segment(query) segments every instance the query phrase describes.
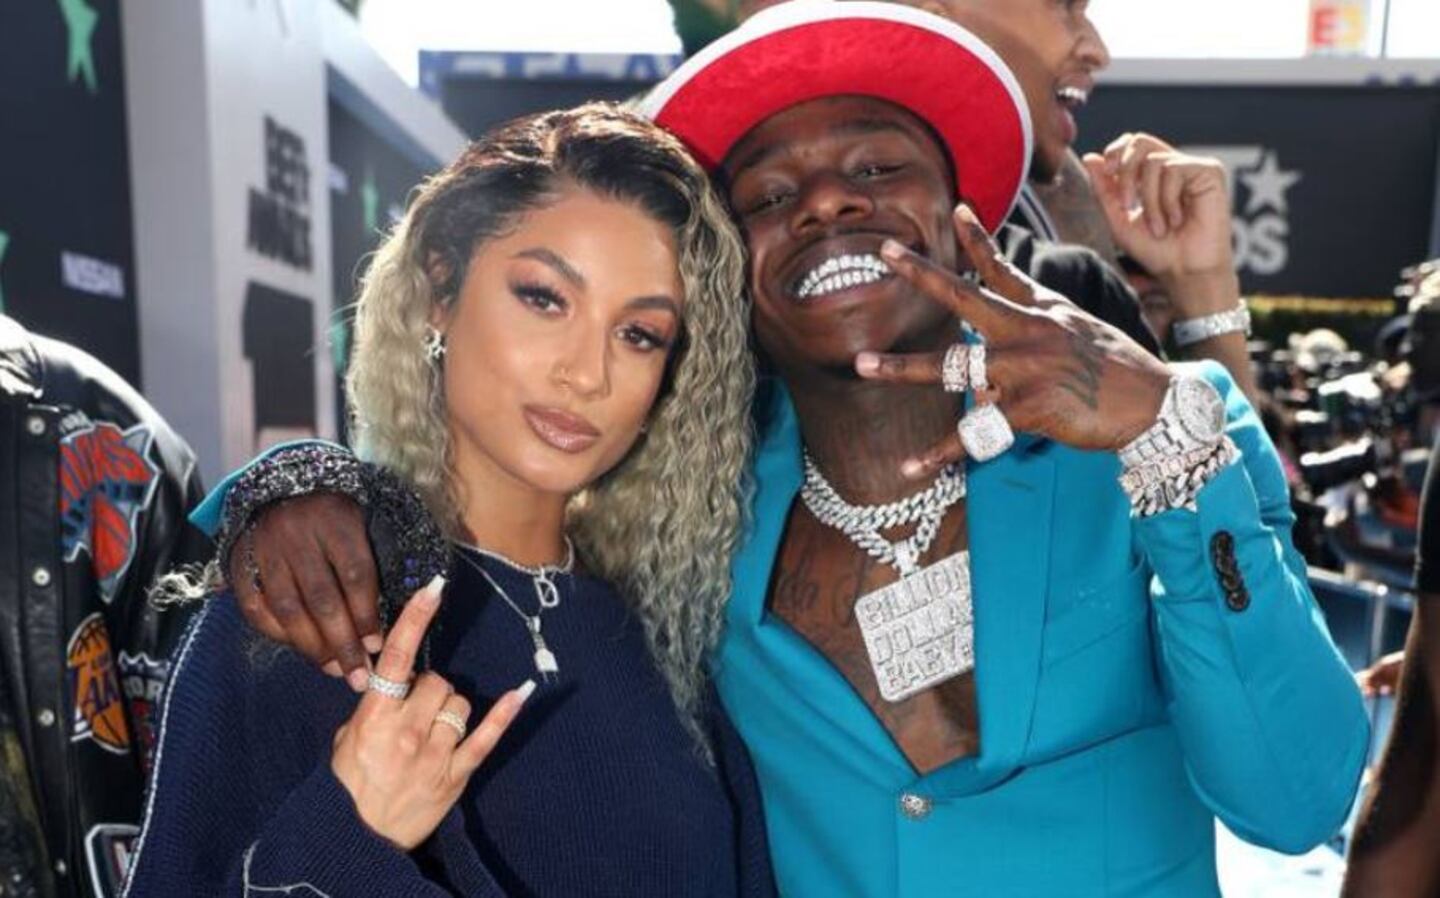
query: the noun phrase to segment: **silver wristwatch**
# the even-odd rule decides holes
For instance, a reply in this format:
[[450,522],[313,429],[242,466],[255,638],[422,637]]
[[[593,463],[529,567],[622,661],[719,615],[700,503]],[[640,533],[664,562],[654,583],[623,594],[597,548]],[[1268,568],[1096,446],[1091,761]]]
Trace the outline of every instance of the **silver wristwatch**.
[[1243,297],[1236,308],[1204,316],[1176,321],[1172,326],[1172,334],[1177,347],[1184,347],[1209,338],[1236,332],[1242,333],[1248,338],[1251,333],[1251,316]]
[[1192,507],[1200,488],[1238,454],[1224,432],[1226,423],[1224,402],[1216,388],[1202,378],[1178,375],[1171,380],[1155,423],[1118,452],[1123,467],[1120,482],[1135,509],[1144,516],[1171,508]]

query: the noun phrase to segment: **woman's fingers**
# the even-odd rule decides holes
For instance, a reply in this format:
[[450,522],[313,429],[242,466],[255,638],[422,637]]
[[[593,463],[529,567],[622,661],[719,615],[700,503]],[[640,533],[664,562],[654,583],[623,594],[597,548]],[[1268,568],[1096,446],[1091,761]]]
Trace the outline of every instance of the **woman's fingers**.
[[[384,679],[399,683],[408,683],[413,672],[417,654],[425,633],[438,610],[445,581],[443,576],[437,575],[430,583],[415,593],[405,605],[386,638],[375,667],[375,673]],[[367,693],[366,699],[379,698],[390,700],[373,692]]]
[[471,707],[469,701],[459,694],[451,693],[431,720],[429,736],[430,746],[448,758],[455,748],[468,733],[469,718]]
[[519,687],[501,696],[490,709],[474,730],[456,749],[451,757],[450,768],[453,782],[462,783],[478,768],[493,750],[501,737],[514,720],[536,687],[534,680],[528,680]]

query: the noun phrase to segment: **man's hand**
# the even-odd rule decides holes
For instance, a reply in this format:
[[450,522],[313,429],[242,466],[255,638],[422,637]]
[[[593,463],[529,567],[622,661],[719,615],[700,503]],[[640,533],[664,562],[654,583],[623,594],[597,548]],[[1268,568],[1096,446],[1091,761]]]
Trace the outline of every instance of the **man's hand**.
[[378,652],[383,644],[378,616],[379,581],[360,506],[347,497],[326,492],[283,501],[262,511],[248,533],[234,545],[227,576],[248,623],[269,638],[292,647],[334,676],[344,675],[354,690],[365,691],[369,667],[368,653]]
[[1406,653],[1402,650],[1382,657],[1371,666],[1356,674],[1356,681],[1362,693],[1368,697],[1393,695],[1398,689]]
[[[1083,160],[1117,243],[1127,253],[1164,283],[1207,276],[1230,279],[1234,277],[1230,194],[1224,167],[1220,160],[1181,153],[1152,134],[1126,134],[1109,145],[1104,154],[1087,154]],[[1218,310],[1182,309],[1186,317]]]
[[[1006,258],[969,208],[962,205],[955,212],[956,237],[986,286],[979,287],[889,239],[880,252],[894,272],[971,324],[986,340],[990,391],[978,399],[996,402],[1012,426],[1080,449],[1117,450],[1153,424],[1172,375],[1167,367],[1120,330],[1088,314],[1019,271]],[[941,383],[944,353],[886,354],[866,352],[858,354],[854,367],[863,378],[904,383]],[[928,477],[965,454],[957,433],[902,464],[902,475],[913,478]]]

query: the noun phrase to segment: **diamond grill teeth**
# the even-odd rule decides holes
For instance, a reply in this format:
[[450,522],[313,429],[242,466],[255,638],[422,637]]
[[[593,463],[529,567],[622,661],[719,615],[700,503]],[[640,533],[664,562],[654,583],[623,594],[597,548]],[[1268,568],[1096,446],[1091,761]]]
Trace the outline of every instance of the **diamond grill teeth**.
[[878,282],[891,273],[890,269],[877,255],[867,253],[842,255],[829,258],[805,275],[796,291],[797,297],[806,298],[823,295],[853,286]]

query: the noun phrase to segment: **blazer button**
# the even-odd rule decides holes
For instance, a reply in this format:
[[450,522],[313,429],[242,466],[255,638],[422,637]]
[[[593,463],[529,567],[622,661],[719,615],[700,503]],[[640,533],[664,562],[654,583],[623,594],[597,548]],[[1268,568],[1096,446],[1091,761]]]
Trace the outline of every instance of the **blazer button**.
[[931,812],[933,805],[932,800],[925,796],[908,792],[901,795],[900,800],[900,807],[902,812],[907,818],[917,821],[925,819]]
[[1232,611],[1239,612],[1245,611],[1248,607],[1250,603],[1250,597],[1247,589],[1241,584],[1237,589],[1226,592],[1226,604]]

